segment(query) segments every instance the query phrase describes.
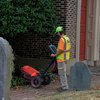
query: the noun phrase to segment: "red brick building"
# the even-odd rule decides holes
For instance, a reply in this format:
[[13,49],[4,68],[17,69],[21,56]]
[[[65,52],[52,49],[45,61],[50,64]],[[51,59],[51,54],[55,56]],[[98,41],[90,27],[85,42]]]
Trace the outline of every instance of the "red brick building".
[[78,23],[77,28],[77,40],[78,46],[77,53],[78,51],[77,55],[77,59],[81,60],[82,61],[86,60],[87,62],[88,60],[89,64],[98,64],[100,60],[100,17],[99,19],[100,14],[99,9],[100,11],[100,0],[78,0],[78,10],[77,23],[78,21],[77,25]]

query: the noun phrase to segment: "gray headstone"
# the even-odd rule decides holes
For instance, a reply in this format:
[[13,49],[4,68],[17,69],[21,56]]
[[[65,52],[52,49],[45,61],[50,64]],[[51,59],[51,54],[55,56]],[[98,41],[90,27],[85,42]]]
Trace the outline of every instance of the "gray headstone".
[[70,72],[71,70],[70,75],[70,88],[72,88],[74,90],[85,90],[90,88],[91,80],[91,74],[89,69],[87,65],[82,62],[78,62],[76,63],[72,66]]
[[12,77],[11,76],[13,69],[14,63],[13,65],[14,56],[12,52],[12,49],[8,42],[4,39],[0,37],[0,100],[10,100],[10,93],[11,79]]

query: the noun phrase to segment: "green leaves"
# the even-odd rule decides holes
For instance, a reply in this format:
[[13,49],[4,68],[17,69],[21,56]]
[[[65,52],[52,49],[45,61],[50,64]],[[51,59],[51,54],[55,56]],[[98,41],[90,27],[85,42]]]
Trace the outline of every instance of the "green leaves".
[[16,77],[18,76],[14,77],[11,81],[11,86],[13,87],[18,86],[22,86],[26,85],[27,82],[24,78],[20,77]]
[[24,32],[31,28],[31,31],[33,31],[33,33],[44,35],[47,35],[51,33],[54,28],[56,24],[56,18],[55,11],[54,7],[53,0],[0,0],[0,33],[3,34],[7,34],[12,36],[18,33]]

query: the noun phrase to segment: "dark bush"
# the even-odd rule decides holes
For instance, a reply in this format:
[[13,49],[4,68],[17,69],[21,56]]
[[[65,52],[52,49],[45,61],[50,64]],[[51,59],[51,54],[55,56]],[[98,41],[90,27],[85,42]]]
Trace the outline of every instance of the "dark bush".
[[38,34],[47,35],[51,33],[55,26],[56,20],[55,10],[53,2],[53,0],[0,0],[0,33],[3,34],[10,34],[8,35],[12,36],[18,33],[24,33],[26,31],[30,30],[34,33]]

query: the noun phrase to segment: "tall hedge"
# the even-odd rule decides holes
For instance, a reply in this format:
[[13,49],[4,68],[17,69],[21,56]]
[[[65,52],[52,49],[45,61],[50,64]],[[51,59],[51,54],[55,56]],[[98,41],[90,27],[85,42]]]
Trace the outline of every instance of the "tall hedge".
[[54,28],[56,24],[56,18],[55,9],[54,5],[53,0],[0,0],[0,34],[7,34],[12,36],[18,33],[24,33],[26,31],[31,30],[33,33],[46,35],[50,34]]

